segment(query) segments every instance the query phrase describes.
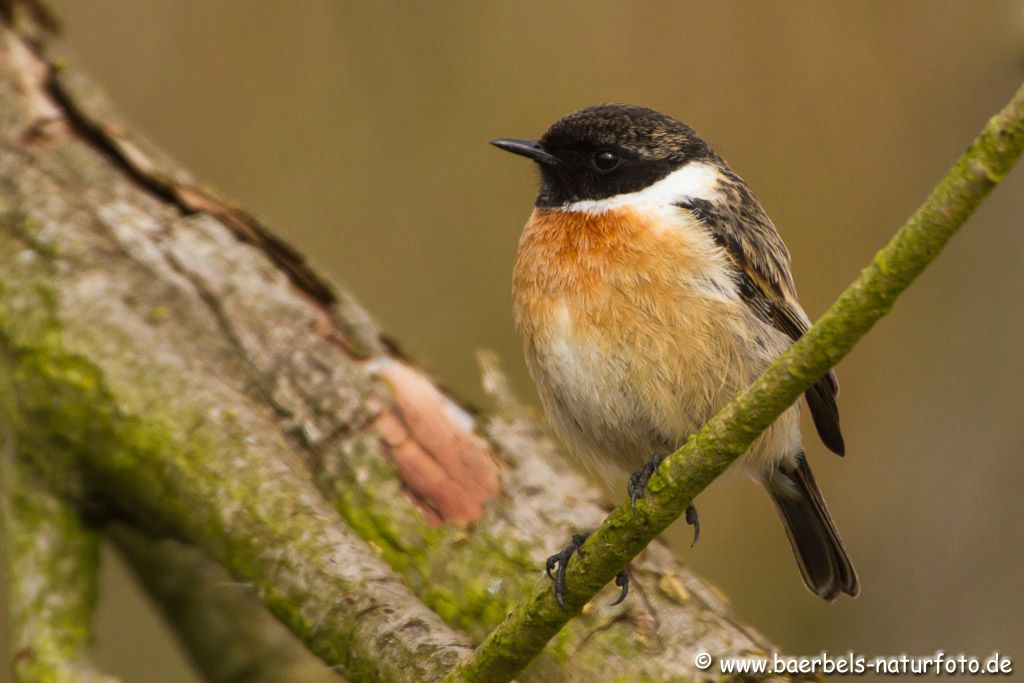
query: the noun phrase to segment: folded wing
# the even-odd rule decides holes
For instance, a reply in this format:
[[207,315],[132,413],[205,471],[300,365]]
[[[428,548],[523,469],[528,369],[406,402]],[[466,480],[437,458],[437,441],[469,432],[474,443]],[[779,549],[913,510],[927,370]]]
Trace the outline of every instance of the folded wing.
[[[796,341],[809,329],[810,322],[797,300],[790,269],[790,258],[784,243],[757,200],[739,177],[729,173],[719,188],[724,200],[713,203],[702,199],[691,199],[677,204],[681,209],[689,212],[704,225],[716,242],[734,263],[736,280],[745,301],[758,317]],[[845,448],[840,428],[837,403],[838,383],[834,372],[830,371],[806,392],[805,397],[817,431],[824,444],[833,452],[843,456]]]

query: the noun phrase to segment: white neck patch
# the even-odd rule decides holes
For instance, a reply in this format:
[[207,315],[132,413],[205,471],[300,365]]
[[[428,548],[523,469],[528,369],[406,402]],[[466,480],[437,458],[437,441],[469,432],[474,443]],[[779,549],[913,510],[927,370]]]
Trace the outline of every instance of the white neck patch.
[[704,162],[691,162],[658,181],[639,191],[621,194],[600,200],[582,200],[559,207],[555,210],[573,212],[600,213],[625,205],[670,206],[691,199],[713,200],[718,195],[718,181],[721,174],[717,166]]

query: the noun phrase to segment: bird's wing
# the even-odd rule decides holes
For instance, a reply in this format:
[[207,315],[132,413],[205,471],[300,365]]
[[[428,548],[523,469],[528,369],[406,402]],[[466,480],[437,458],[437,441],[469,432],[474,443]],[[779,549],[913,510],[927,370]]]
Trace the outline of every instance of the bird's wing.
[[[799,339],[809,328],[810,322],[797,300],[789,265],[790,261],[787,248],[771,222],[752,193],[738,177],[728,174],[726,182],[719,185],[724,200],[714,203],[700,199],[689,199],[678,205],[701,222],[734,263],[737,282],[743,299],[756,315],[794,340]],[[834,372],[830,371],[804,394],[817,431],[825,446],[841,456],[845,449],[840,427],[837,403],[838,383]]]

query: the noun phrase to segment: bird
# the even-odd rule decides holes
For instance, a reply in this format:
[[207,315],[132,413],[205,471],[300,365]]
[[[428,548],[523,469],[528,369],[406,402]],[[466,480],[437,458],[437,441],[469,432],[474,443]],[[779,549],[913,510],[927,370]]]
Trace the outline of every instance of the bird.
[[[609,103],[590,106],[560,118],[537,140],[501,138],[490,141],[495,147],[533,160],[540,172],[539,193],[519,241],[513,272],[513,308],[527,366],[549,423],[568,449],[595,476],[610,484],[626,479],[633,507],[662,459],[685,442],[809,328],[811,322],[798,301],[787,248],[768,215],[744,180],[690,126],[654,110],[634,105]],[[803,452],[798,401],[778,417],[733,465],[765,485],[783,523],[806,588],[827,601],[859,593],[859,580]],[[846,452],[837,407],[838,384],[834,371],[827,372],[803,396],[823,445],[840,456]],[[565,567],[587,536],[580,534],[546,562],[557,602],[564,609]],[[696,540],[700,529],[695,507],[686,510]],[[623,600],[629,587],[625,569],[616,579]]]

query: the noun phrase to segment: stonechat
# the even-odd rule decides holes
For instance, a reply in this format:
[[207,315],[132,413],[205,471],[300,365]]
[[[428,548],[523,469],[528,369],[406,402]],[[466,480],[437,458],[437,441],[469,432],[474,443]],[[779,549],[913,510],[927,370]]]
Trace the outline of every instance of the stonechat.
[[[539,140],[496,139],[492,145],[536,161],[540,171],[540,191],[520,240],[513,277],[515,322],[524,344],[527,365],[552,428],[586,467],[609,483],[633,471],[628,484],[634,505],[663,456],[675,450],[809,328],[809,320],[797,300],[787,248],[750,188],[689,126],[648,108],[606,103],[572,113],[554,123]],[[860,584],[802,450],[798,402],[781,415],[735,464],[764,484],[780,514],[806,586],[825,600],[858,593]],[[820,439],[836,454],[845,452],[836,400],[839,384],[831,371],[804,395]],[[577,536],[567,549],[549,559],[547,573],[556,568],[555,596],[562,605],[566,562],[582,540]],[[691,507],[686,518],[698,532],[696,510]],[[626,593],[629,578],[623,573],[617,582]]]

